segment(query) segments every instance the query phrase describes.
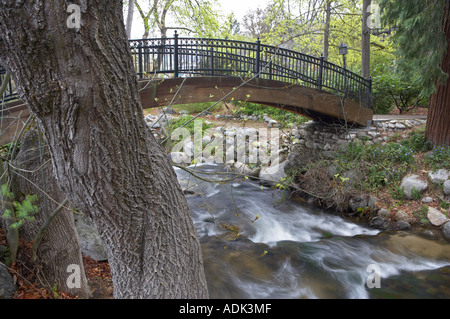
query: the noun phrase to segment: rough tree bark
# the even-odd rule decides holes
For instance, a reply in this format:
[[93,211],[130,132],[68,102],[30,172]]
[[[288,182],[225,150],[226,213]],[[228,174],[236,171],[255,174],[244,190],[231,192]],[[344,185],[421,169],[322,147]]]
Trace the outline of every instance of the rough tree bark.
[[[426,129],[426,135],[427,139],[437,146],[444,146],[442,145],[450,146],[450,82],[448,78],[442,86],[437,84],[436,91],[430,98],[429,110]],[[441,67],[444,72],[450,75],[450,14],[449,16],[450,9],[450,5],[447,4],[444,16],[444,29],[447,41],[447,50],[442,60]]]
[[[35,272],[41,283],[45,284],[50,290],[55,285],[61,291],[83,298],[90,298],[90,292],[84,270],[79,242],[72,211],[68,209],[62,209],[43,233],[42,238],[36,254],[37,259],[33,264]],[[39,147],[45,143],[39,143],[37,130],[29,129],[22,140],[21,148],[14,162],[15,169],[12,169],[13,185],[17,185],[16,196],[31,194],[36,194],[38,198],[37,205],[40,211],[34,216],[36,221],[27,221],[20,229],[20,237],[28,241],[35,240],[42,226],[50,216],[66,198],[59,188],[52,174],[51,161],[49,161],[49,154]],[[71,265],[76,265],[78,278],[71,279],[72,272]],[[66,285],[69,278],[71,285]],[[46,197],[51,196],[52,200]]]
[[21,97],[36,116],[45,136],[53,161],[53,170],[59,185],[73,205],[91,217],[104,243],[113,276],[115,298],[204,298],[208,296],[199,241],[186,200],[166,154],[146,127],[140,102],[137,82],[125,31],[121,1],[94,0],[74,1],[81,9],[81,28],[68,28],[68,2],[59,0],[35,0],[26,1],[0,0],[0,61],[12,74]]

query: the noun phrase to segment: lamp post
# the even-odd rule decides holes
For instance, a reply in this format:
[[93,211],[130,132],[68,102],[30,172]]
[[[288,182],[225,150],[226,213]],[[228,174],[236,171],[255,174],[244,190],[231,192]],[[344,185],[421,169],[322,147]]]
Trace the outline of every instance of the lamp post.
[[346,55],[348,52],[348,47],[342,40],[341,43],[339,47],[339,54],[343,56],[343,60],[344,78],[344,97],[347,98],[348,90],[347,80],[346,71]]
[[345,70],[346,68],[346,55],[348,52],[348,47],[342,40],[341,43],[339,47],[339,54],[343,56],[343,66]]

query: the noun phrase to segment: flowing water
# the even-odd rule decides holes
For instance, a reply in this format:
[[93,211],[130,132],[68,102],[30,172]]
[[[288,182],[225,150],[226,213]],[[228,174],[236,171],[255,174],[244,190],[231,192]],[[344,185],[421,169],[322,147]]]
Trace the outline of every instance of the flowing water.
[[[195,192],[187,197],[202,245],[205,269],[211,298],[283,298],[287,299],[296,298],[450,298],[450,243],[440,237],[439,233],[424,229],[408,232],[381,232],[337,215],[322,211],[316,207],[290,200],[288,192],[269,189],[252,180],[233,180],[222,184],[206,182],[177,168],[176,172],[183,188]],[[198,177],[217,180],[229,177],[222,166],[205,164],[194,168],[202,172]]]

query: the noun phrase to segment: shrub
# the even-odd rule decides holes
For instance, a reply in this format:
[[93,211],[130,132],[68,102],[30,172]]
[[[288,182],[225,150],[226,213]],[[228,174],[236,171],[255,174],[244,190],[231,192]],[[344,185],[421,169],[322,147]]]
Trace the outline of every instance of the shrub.
[[386,73],[373,78],[373,97],[375,105],[375,113],[380,114],[387,114],[391,112],[394,107],[397,107],[401,114],[409,111],[421,105],[427,105],[427,100],[420,97],[421,88],[417,85],[415,85],[408,79],[402,77],[395,73]]

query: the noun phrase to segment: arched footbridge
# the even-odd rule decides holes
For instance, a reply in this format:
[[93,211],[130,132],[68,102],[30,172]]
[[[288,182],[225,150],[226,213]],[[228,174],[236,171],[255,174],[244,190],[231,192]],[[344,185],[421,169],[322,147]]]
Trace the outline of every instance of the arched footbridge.
[[[365,125],[373,118],[371,106],[371,80],[362,77],[346,69],[327,61],[322,57],[314,57],[290,50],[262,44],[258,39],[256,43],[219,39],[184,38],[175,33],[173,38],[133,40],[129,41],[137,76],[141,86],[141,99],[143,108],[150,108],[189,103],[227,101],[246,101],[287,110],[317,121]],[[26,107],[18,98],[14,84],[10,80],[5,94],[2,114],[3,128],[8,124],[8,119],[17,119],[19,114],[25,119],[28,115]],[[6,72],[0,69],[0,84]]]

